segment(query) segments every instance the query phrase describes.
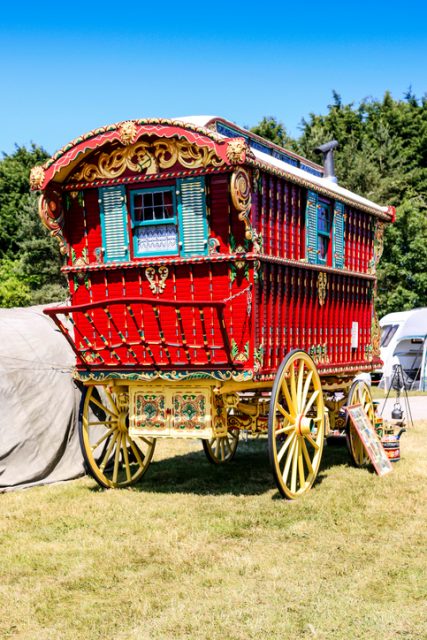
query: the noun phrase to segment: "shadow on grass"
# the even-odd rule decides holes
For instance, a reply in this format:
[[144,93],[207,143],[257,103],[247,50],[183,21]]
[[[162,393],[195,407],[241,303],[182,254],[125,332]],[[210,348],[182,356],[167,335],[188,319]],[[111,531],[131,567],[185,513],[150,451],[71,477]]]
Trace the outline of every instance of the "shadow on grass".
[[[153,462],[140,482],[132,487],[133,491],[161,493],[181,493],[199,495],[261,495],[275,488],[275,482],[269,463],[267,439],[239,443],[235,459],[224,465],[214,465],[208,462],[203,450],[177,455]],[[325,446],[320,469],[316,481],[317,485],[327,478],[327,469],[339,465],[350,466],[350,459],[345,444],[341,443]],[[102,491],[101,487],[94,487],[92,491]],[[281,497],[277,491],[273,498]]]

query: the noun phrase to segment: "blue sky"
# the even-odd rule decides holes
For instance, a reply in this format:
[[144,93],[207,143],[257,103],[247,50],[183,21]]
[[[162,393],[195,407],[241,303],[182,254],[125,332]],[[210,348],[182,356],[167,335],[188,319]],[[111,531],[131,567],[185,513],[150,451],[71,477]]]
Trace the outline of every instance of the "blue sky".
[[256,124],[264,115],[273,115],[283,122],[292,135],[298,135],[300,120],[312,113],[325,113],[334,88],[347,103],[368,97],[381,98],[387,89],[396,98],[402,98],[409,86],[419,98],[427,92],[427,3],[416,0],[410,2],[310,2],[235,3],[219,1],[214,4],[129,1],[125,3],[97,2],[16,2],[2,5],[0,16],[0,152],[13,153],[15,143],[27,145],[33,141],[52,153],[75,137],[98,126],[132,118],[202,114],[221,115],[243,126]]

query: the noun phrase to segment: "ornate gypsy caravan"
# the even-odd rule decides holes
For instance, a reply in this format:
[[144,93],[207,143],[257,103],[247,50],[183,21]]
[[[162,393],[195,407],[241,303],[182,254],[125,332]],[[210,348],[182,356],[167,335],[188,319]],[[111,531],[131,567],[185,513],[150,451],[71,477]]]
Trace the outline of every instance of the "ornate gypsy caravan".
[[[370,415],[374,412],[369,388],[353,378],[379,366],[379,330],[373,304],[376,267],[381,254],[384,225],[392,221],[395,213],[341,187],[321,167],[220,118],[198,117],[172,120],[152,119],[129,121],[97,129],[73,141],[31,174],[32,188],[40,191],[40,216],[59,241],[70,289],[70,306],[47,310],[76,353],[75,378],[85,386],[80,428],[82,448],[89,469],[101,486],[122,487],[137,482],[149,465],[157,437],[201,438],[208,460],[221,465],[234,457],[241,429],[251,434],[268,433],[270,460],[278,488],[285,497],[294,498],[309,490],[318,472],[325,436],[340,423],[343,404],[360,400]],[[355,464],[364,464],[364,452],[356,432],[347,426],[350,452]]]

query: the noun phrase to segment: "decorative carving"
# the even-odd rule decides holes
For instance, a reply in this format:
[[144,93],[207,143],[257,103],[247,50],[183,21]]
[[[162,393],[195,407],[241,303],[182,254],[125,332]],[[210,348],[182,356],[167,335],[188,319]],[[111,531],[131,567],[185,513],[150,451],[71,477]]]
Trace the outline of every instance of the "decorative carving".
[[246,230],[245,235],[246,239],[251,240],[255,243],[257,236],[250,223],[249,216],[251,208],[251,197],[250,180],[246,171],[242,169],[238,169],[231,175],[230,188],[232,201],[233,205],[239,213],[238,214],[239,219],[244,222]]
[[157,270],[153,267],[149,267],[145,270],[145,274],[150,284],[151,291],[155,294],[161,294],[164,290],[166,286],[166,280],[168,276],[169,272],[168,268],[165,266],[160,266]]
[[31,169],[30,176],[30,185],[32,189],[41,189],[43,185],[45,178],[45,172],[42,166],[36,166]]
[[219,253],[220,243],[218,239],[214,237],[210,237],[208,240],[208,251],[209,255],[214,255],[218,253]]
[[372,274],[376,273],[377,266],[379,262],[383,252],[384,246],[384,237],[385,223],[380,221],[381,220],[376,220],[375,227],[374,245],[373,252],[373,256],[369,264],[368,269],[368,273]]
[[72,181],[78,181],[83,180],[91,182],[97,179],[113,179],[123,174],[127,168],[133,172],[151,174],[158,173],[160,169],[167,169],[178,163],[187,168],[191,169],[209,166],[220,167],[224,161],[216,155],[215,151],[203,146],[197,146],[184,140],[172,139],[159,139],[151,142],[141,140],[125,147],[120,147],[109,153],[101,153],[96,163],[86,163],[72,175]]
[[231,164],[242,164],[245,162],[248,149],[246,141],[242,138],[235,138],[230,140],[227,147],[227,156]]
[[309,348],[309,354],[313,360],[317,364],[329,364],[328,348],[326,343],[323,344],[313,345]]
[[380,357],[380,352],[381,332],[377,314],[375,310],[374,311],[372,317],[371,330],[372,357]]
[[54,190],[50,190],[41,195],[39,199],[39,213],[41,220],[45,227],[49,230],[51,235],[59,241],[61,254],[66,255],[68,251],[67,245],[63,235],[64,217],[60,193]]
[[317,282],[318,295],[319,303],[322,307],[324,303],[326,298],[327,288],[327,274],[324,272],[319,272]]
[[254,350],[254,371],[255,373],[259,371],[262,368],[264,359],[264,347],[262,343],[259,347]]
[[249,341],[245,344],[242,352],[239,352],[239,347],[233,338],[231,341],[231,356],[234,361],[240,363],[246,363],[249,358]]
[[121,124],[119,128],[119,135],[121,142],[125,145],[129,145],[133,143],[136,137],[137,133],[137,129],[135,123],[132,121],[126,121]]

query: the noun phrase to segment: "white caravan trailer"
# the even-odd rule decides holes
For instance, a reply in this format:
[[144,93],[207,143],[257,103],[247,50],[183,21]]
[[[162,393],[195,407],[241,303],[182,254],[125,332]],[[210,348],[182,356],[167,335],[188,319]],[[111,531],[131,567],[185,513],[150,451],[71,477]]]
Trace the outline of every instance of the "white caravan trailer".
[[384,362],[380,384],[385,390],[389,389],[393,376],[393,365],[401,363],[404,374],[405,385],[407,389],[427,391],[427,307],[409,311],[399,312],[388,314],[380,320],[381,334],[381,358]]

